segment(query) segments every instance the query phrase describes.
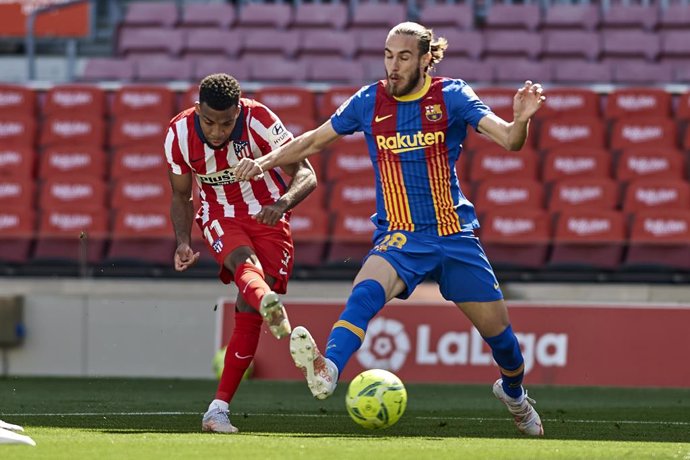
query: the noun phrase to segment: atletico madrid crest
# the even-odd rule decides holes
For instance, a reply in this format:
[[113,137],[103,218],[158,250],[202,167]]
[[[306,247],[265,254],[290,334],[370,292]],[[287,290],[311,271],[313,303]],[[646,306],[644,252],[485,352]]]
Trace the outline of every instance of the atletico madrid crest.
[[443,115],[440,104],[432,104],[434,105],[429,105],[425,107],[425,115],[428,120],[432,122],[437,121],[441,119]]

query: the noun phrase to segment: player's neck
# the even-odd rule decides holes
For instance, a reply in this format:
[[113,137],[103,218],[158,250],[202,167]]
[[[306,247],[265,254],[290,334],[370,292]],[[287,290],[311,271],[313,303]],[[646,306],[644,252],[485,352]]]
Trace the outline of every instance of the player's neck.
[[424,96],[430,88],[431,82],[431,76],[425,73],[424,75],[417,84],[408,94],[401,96],[394,96],[395,99],[400,102],[411,101],[417,100]]

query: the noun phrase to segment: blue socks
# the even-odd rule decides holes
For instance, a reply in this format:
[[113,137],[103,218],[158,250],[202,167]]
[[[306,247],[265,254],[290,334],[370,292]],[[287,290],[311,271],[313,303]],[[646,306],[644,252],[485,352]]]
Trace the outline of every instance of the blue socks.
[[502,333],[494,337],[484,338],[492,350],[493,357],[500,369],[502,377],[502,385],[503,389],[507,395],[513,398],[519,398],[523,395],[522,383],[524,375],[524,360],[516,337],[510,324]]
[[367,279],[354,286],[345,307],[338,320],[334,325],[328,339],[325,356],[336,364],[340,376],[343,369],[351,357],[360,347],[363,341],[368,323],[383,307],[386,301],[385,291],[377,281]]

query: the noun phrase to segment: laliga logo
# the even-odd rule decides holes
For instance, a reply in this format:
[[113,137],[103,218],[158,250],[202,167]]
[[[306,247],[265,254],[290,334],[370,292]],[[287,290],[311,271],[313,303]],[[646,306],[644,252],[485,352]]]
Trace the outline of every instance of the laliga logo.
[[404,329],[403,324],[396,320],[379,317],[371,322],[368,326],[364,341],[360,349],[357,354],[357,358],[360,364],[365,368],[378,368],[396,371],[402,367],[411,348],[409,339]]

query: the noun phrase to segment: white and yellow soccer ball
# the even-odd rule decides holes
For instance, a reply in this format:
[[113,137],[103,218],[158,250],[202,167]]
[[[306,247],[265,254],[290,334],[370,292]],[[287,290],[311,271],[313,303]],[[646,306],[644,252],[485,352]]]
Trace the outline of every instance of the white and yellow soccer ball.
[[396,375],[388,371],[380,369],[373,369],[362,372],[350,382],[346,397],[346,407],[349,414],[356,423],[367,429],[382,429],[394,425],[401,417],[405,410],[407,402],[407,394],[404,384]]

